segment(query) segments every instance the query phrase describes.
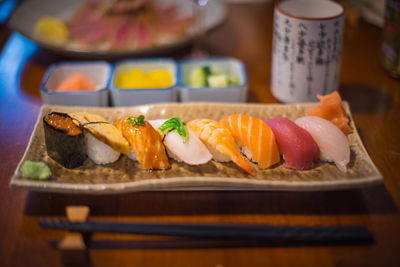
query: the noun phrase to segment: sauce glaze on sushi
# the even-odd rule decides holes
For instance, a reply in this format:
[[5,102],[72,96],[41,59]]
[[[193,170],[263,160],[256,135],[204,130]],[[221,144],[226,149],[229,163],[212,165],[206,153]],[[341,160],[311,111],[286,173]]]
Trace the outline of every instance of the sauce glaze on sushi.
[[124,118],[119,119],[115,124],[118,129],[120,129],[123,135],[128,141],[130,143],[131,151],[128,157],[139,162],[142,168],[150,170],[157,169],[168,169],[170,166],[160,134],[153,128],[149,122],[144,120],[144,116],[134,117],[129,116]]

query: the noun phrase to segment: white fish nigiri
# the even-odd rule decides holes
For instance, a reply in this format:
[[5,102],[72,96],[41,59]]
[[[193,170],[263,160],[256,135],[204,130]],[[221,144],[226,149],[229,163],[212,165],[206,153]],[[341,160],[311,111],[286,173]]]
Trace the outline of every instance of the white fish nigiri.
[[315,116],[303,116],[305,117],[298,118],[295,123],[310,133],[314,140],[317,144],[320,150],[320,156],[321,160],[334,162],[340,171],[346,172],[347,169],[346,166],[350,160],[350,149],[347,137],[344,134],[338,127],[329,121]]
[[190,165],[197,165],[204,164],[211,160],[212,156],[208,149],[193,131],[182,123],[180,129],[186,132],[186,136],[184,137],[178,133],[178,130],[170,130],[163,133],[159,128],[166,122],[174,119],[178,123],[179,119],[174,118],[170,120],[161,119],[159,120],[150,120],[149,123],[157,130],[162,134],[166,134],[164,135],[163,142],[167,149],[168,155],[178,161],[182,161]]

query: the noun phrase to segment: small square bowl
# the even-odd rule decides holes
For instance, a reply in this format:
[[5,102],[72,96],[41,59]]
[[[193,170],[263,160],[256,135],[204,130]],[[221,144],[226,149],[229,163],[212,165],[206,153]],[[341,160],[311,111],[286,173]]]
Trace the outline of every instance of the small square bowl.
[[[42,99],[45,104],[60,105],[87,106],[108,106],[109,101],[108,94],[109,94],[108,89],[110,83],[112,70],[112,65],[104,61],[90,61],[86,62],[63,62],[51,65],[48,69],[43,79],[41,86],[41,93]],[[92,79],[95,83],[96,87],[96,91],[64,91],[60,92],[55,90],[61,82],[74,73],[79,73],[88,78]]]
[[[233,58],[208,58],[206,59],[191,59],[182,61],[180,65],[180,98],[182,102],[194,102],[198,101],[215,102],[245,102],[247,99],[247,80],[245,68],[242,62]],[[199,67],[205,67],[207,66],[219,70],[226,74],[235,76],[238,80],[238,84],[236,85],[224,87],[199,87],[195,88],[189,86],[189,76],[192,70]]]
[[[173,102],[177,102],[177,86],[178,68],[176,63],[174,60],[167,58],[159,58],[157,59],[148,59],[126,60],[117,63],[114,69],[114,72],[112,76],[111,91],[111,97],[114,106],[128,106],[154,103]],[[134,69],[137,69],[142,71],[147,74],[153,71],[160,70],[166,70],[172,75],[172,84],[170,87],[162,88],[120,88],[115,84],[116,76]]]

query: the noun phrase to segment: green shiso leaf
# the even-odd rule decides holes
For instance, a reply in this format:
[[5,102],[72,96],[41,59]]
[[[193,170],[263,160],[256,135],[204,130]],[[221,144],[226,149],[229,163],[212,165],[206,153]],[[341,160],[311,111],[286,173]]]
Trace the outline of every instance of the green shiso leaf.
[[27,178],[34,179],[44,180],[50,178],[52,174],[49,168],[45,163],[41,162],[39,162],[25,161],[22,166],[21,170],[23,177]]
[[128,117],[127,122],[133,126],[145,126],[144,119],[144,115],[140,115],[139,117],[133,119],[129,118]]
[[178,118],[172,118],[166,121],[158,128],[164,135],[172,131],[176,131],[183,139],[183,143],[187,143],[189,136],[188,132],[185,126],[185,123],[183,122]]

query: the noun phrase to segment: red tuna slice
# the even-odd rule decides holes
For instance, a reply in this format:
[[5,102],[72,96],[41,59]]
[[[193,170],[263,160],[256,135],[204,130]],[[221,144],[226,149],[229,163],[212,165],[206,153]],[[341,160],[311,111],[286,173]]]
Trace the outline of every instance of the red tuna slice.
[[280,153],[282,154],[285,161],[284,166],[291,169],[302,170],[310,169],[314,160],[318,160],[320,153],[318,146],[315,142],[310,134],[305,130],[286,118],[276,118],[265,121],[272,130],[276,138],[276,140]]

